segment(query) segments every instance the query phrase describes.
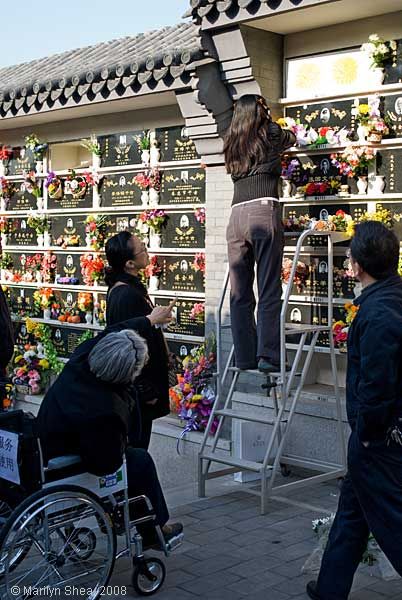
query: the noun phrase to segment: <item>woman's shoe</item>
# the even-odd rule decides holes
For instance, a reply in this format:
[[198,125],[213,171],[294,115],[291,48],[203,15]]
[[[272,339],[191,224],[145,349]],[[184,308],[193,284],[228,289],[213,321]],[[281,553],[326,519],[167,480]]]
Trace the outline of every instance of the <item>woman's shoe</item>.
[[[281,369],[280,365],[271,362],[267,359],[263,358],[260,358],[258,362],[258,370],[265,374],[278,373],[282,370]],[[286,370],[286,371],[290,371],[290,366],[287,362],[285,366]]]
[[315,581],[311,581],[307,584],[306,589],[307,595],[313,600],[322,600],[320,596],[318,594],[316,590],[317,586],[317,582]]

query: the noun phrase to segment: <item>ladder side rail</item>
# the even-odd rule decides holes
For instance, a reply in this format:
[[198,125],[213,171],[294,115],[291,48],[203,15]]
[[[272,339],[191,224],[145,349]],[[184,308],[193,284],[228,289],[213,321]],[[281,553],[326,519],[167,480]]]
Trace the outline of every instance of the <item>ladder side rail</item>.
[[291,369],[289,374],[288,379],[281,383],[281,387],[283,391],[284,397],[287,400],[290,394],[296,375],[298,371],[298,367],[301,361],[303,355],[304,349],[304,342],[307,338],[307,332],[305,332],[300,339],[298,346]]
[[221,394],[221,386],[222,358],[222,315],[223,307],[227,292],[228,288],[229,280],[229,265],[227,265],[224,280],[224,284],[222,289],[221,294],[215,314],[216,330],[216,346],[217,350],[216,354],[217,372],[217,395],[220,396]]
[[[225,415],[219,415],[219,423],[217,427],[216,431],[213,437],[211,448],[211,452],[215,452],[217,445],[225,419]],[[227,409],[231,401],[239,375],[237,371],[233,377],[224,405],[224,410]],[[212,416],[215,412],[216,409],[213,408],[210,418],[210,422],[208,424],[212,424],[213,419]],[[205,443],[201,449],[201,452],[206,444],[206,439],[204,439]]]

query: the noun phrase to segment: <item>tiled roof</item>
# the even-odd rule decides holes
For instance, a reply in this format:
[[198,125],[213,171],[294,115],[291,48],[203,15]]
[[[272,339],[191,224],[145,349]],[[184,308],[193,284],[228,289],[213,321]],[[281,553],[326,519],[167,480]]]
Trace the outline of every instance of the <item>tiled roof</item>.
[[[255,4],[255,0],[190,0],[190,9],[185,16],[192,16],[198,22],[208,15],[208,19],[213,18],[221,13],[224,13],[230,10],[235,10],[241,8],[246,8],[254,2]],[[261,5],[266,0],[257,0]]]
[[90,101],[101,94],[106,99],[109,94],[115,91],[118,95],[123,95],[130,86],[134,93],[139,93],[144,85],[154,88],[159,82],[163,82],[166,88],[185,80],[187,76],[186,65],[204,56],[197,27],[190,22],[181,24],[146,33],[114,40],[83,48],[72,50],[26,63],[0,69],[0,117],[37,112],[45,105],[48,109],[53,108],[55,103],[63,105],[72,98],[77,105],[84,97]]

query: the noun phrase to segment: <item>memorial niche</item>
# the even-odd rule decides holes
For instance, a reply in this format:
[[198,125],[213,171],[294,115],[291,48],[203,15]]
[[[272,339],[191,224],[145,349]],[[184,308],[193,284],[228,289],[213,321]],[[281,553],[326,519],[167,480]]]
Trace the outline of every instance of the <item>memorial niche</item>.
[[80,215],[65,215],[61,216],[53,216],[51,229],[53,244],[60,246],[85,246],[85,218]]
[[98,136],[97,140],[100,146],[102,157],[102,167],[121,166],[126,166],[132,164],[137,164],[141,163],[141,157],[137,142],[137,137],[142,135],[143,131],[138,131],[124,132],[102,136]]
[[184,168],[182,169],[168,169],[163,171],[160,200],[162,204],[194,204],[205,203],[205,187],[206,177],[204,169],[196,168]]
[[[308,296],[312,302],[316,298],[323,298],[324,302],[328,295],[328,256],[324,254],[317,256],[301,256],[300,261],[304,263],[308,268],[308,275],[304,285],[300,291],[294,283],[292,286],[292,295]],[[333,298],[354,299],[354,290],[356,283],[354,279],[345,276],[345,272],[348,260],[345,256],[334,256],[333,261],[334,265],[333,274]],[[292,255],[284,256],[292,260]]]
[[80,254],[60,253],[58,254],[57,277],[57,283],[67,284],[77,284],[82,283],[82,277],[80,263]]
[[184,128],[181,126],[173,126],[175,127],[161,128],[157,128],[155,131],[158,142],[160,146],[161,162],[184,161],[198,160],[200,157],[197,152],[194,142],[184,135]]
[[394,138],[402,137],[402,93],[397,94],[389,95],[382,97],[382,107],[387,123],[389,127],[390,131],[389,137]]
[[32,150],[24,147],[19,148],[13,148],[13,158],[9,161],[8,166],[8,176],[14,176],[22,175],[26,172],[29,172],[35,170],[35,161]]
[[183,365],[183,360],[191,355],[191,351],[195,348],[199,346],[199,343],[189,342],[185,340],[167,340],[169,350],[173,359],[173,370],[175,374],[182,374],[184,368]]
[[117,207],[135,205],[141,205],[141,191],[137,185],[134,182],[135,173],[131,171],[126,173],[106,174],[102,182],[101,193],[103,207]]
[[27,191],[24,182],[14,182],[15,190],[9,200],[7,207],[8,211],[21,211],[36,210],[37,206],[37,200],[35,196]]
[[9,302],[12,314],[16,315],[18,317],[34,317],[40,316],[41,312],[38,308],[35,307],[33,299],[34,290],[27,288],[23,289],[15,287],[9,287]]
[[75,329],[72,327],[59,327],[51,325],[50,324],[52,341],[56,350],[58,357],[63,358],[69,358],[79,344],[83,333],[82,329]]
[[[54,198],[48,197],[48,210],[62,209],[64,210],[82,208],[92,208],[93,204],[93,192],[91,186],[87,185],[85,189],[85,193],[79,192],[74,192],[66,178],[62,178],[63,193],[60,198]],[[81,177],[79,174],[77,177]]]
[[[355,106],[353,99],[338,101],[305,105],[286,107],[286,115],[295,119],[300,119],[300,123],[318,129],[321,127],[330,127],[336,131],[344,128],[349,130],[355,128],[355,118],[353,113]],[[359,98],[359,103],[367,103],[369,99],[365,98]]]
[[13,227],[11,232],[9,235],[9,245],[25,246],[29,246],[36,245],[36,231],[28,226],[27,221],[27,217],[23,217],[19,219],[12,219],[13,223]]
[[377,153],[377,168],[378,174],[385,177],[386,186],[384,191],[387,193],[402,193],[402,148],[396,149],[382,150]]
[[200,271],[196,271],[194,267],[194,255],[186,255],[176,256],[159,257],[158,261],[161,265],[163,269],[162,275],[160,279],[159,289],[164,290],[191,292],[196,292],[203,293],[205,289],[205,285],[204,274]]
[[393,65],[386,66],[385,71],[385,77],[384,84],[398,83],[402,83],[402,39],[397,40],[397,55]]
[[169,218],[166,227],[163,232],[164,246],[168,248],[203,248],[205,245],[205,228],[196,220],[194,212],[187,212],[183,213],[169,213]]
[[[191,319],[191,312],[195,304],[200,302],[200,300],[182,299],[178,299],[174,310],[176,321],[166,329],[166,333],[203,337],[205,332],[205,328],[204,323],[199,322],[196,320]],[[171,299],[164,297],[155,297],[154,300],[156,304],[164,306],[168,305]]]
[[383,209],[387,209],[392,213],[394,221],[392,229],[393,231],[400,241],[402,241],[402,202],[395,201],[397,202],[382,202],[376,204],[376,211],[379,211]]
[[[328,307],[321,304],[305,304],[289,303],[287,311],[286,322],[296,324],[310,324],[324,326],[328,326]],[[318,347],[329,347],[329,332],[320,332],[317,344]],[[344,319],[344,309],[339,306],[333,306],[333,317],[335,321],[342,320]],[[294,344],[298,343],[300,339],[300,334],[296,334],[296,335],[289,337],[289,343]],[[311,336],[308,336],[306,344],[310,343]]]

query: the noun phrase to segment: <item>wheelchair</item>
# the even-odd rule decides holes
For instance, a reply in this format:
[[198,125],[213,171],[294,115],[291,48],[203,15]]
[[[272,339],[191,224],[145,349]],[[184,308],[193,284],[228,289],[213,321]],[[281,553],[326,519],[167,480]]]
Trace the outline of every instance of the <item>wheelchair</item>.
[[[165,564],[158,558],[144,555],[141,528],[149,528],[155,536],[156,546],[167,556],[183,542],[183,533],[166,542],[160,528],[156,523],[152,506],[147,496],[128,498],[126,465],[124,460],[122,467],[114,474],[104,477],[98,477],[84,472],[79,456],[65,456],[52,459],[44,468],[39,440],[35,433],[34,419],[29,419],[22,410],[0,414],[0,598],[4,600],[24,600],[34,596],[42,598],[50,597],[65,598],[76,595],[87,600],[95,600],[102,595],[118,596],[120,591],[108,585],[117,558],[128,557],[133,563],[132,584],[137,594],[147,596],[155,594],[163,585],[166,574]],[[146,515],[131,520],[129,508],[138,504],[146,506]]]

